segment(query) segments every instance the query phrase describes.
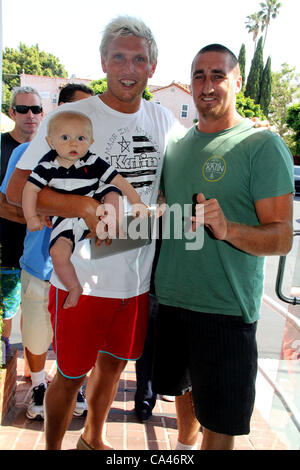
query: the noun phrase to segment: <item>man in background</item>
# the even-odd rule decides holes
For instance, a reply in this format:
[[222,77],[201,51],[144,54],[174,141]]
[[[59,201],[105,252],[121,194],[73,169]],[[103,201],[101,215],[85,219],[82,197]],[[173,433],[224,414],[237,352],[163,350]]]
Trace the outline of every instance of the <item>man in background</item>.
[[[29,366],[29,373],[32,383],[32,398],[27,408],[26,415],[28,419],[44,419],[44,398],[49,378],[45,375],[45,365],[47,353],[53,337],[53,332],[48,309],[49,289],[49,281],[52,271],[52,262],[49,253],[49,242],[51,229],[44,227],[43,231],[33,232],[27,231],[24,243],[24,249],[20,259],[22,295],[22,340],[26,358]],[[6,197],[6,190],[9,179],[14,170],[17,163],[29,145],[28,142],[17,147],[12,154],[3,183],[0,189],[1,198],[3,202],[0,214],[8,219],[16,221],[17,228],[21,227],[26,229],[25,221],[22,209],[7,202]],[[69,101],[76,101],[94,95],[93,90],[82,84],[72,83],[62,88],[59,95],[59,105]],[[76,417],[85,416],[87,412],[87,404],[81,387],[77,395],[76,403],[73,413]]]
[[[3,311],[3,327],[1,340],[5,342],[5,346],[6,356],[9,355],[10,349],[9,339],[12,327],[12,319],[16,314],[20,305],[21,297],[21,289],[19,260],[23,250],[23,243],[26,231],[26,226],[18,223],[14,218],[16,215],[16,208],[11,207],[13,214],[10,220],[3,218],[7,207],[7,202],[4,195],[0,192],[0,216],[1,272],[1,303]],[[43,113],[40,96],[36,90],[30,87],[18,87],[13,90],[9,112],[11,119],[15,122],[15,126],[12,131],[1,134],[1,173],[0,184],[2,183],[12,152],[16,147],[25,142],[30,142],[34,137],[43,118]]]

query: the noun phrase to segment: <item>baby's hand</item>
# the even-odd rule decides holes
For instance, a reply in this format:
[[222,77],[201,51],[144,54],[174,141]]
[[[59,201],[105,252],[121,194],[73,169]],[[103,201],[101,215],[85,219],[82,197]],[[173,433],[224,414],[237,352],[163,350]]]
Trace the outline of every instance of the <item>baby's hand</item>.
[[44,225],[38,215],[30,217],[27,221],[27,227],[30,232],[38,231],[43,229],[44,227]]
[[142,203],[136,203],[132,205],[132,213],[133,217],[138,217],[145,218],[150,216],[151,214],[151,213],[148,206]]

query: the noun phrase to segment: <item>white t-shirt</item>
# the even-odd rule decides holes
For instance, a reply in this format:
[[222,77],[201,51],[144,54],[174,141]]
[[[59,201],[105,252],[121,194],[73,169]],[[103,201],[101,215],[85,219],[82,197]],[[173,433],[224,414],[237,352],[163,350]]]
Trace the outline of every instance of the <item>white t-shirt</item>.
[[[160,105],[148,101],[142,100],[139,111],[132,114],[121,113],[105,105],[97,95],[77,102],[64,104],[44,119],[37,134],[19,161],[17,167],[24,170],[32,170],[44,154],[48,152],[50,148],[45,138],[47,133],[47,124],[49,117],[56,113],[66,110],[72,110],[86,113],[93,123],[95,143],[89,149],[99,155],[106,161],[117,169],[119,173],[133,185],[146,205],[156,204],[163,159],[168,135],[178,124],[171,112]],[[155,247],[155,241],[145,247],[97,260],[90,259],[90,242],[86,240],[77,244],[71,259],[83,289],[83,294],[111,298],[127,298],[142,294],[149,290],[151,270]],[[51,282],[55,287],[66,289],[53,271]]]

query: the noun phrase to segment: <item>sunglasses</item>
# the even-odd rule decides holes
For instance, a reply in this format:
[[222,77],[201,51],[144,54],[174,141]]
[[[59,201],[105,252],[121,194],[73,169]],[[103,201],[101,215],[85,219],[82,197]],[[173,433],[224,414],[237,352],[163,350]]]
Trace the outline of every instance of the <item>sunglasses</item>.
[[12,109],[21,114],[27,114],[29,110],[31,110],[33,114],[38,114],[42,113],[42,109],[43,110],[41,106],[36,106],[38,105],[33,106],[21,105],[17,105],[13,107],[14,108]]

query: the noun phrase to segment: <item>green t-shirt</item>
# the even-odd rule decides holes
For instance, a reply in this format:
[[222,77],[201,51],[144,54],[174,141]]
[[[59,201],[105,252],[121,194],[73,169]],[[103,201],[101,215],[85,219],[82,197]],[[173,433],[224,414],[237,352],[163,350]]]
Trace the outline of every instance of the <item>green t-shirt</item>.
[[[266,130],[255,129],[250,121],[244,120],[234,127],[214,134],[201,133],[195,127],[189,130],[183,138],[174,138],[169,142],[165,157],[162,178],[162,186],[168,206],[172,208],[170,212],[171,222],[165,221],[164,236],[155,278],[156,295],[160,303],[201,312],[242,316],[245,322],[250,323],[258,320],[263,291],[264,258],[245,253],[224,241],[216,240],[208,229],[201,230],[204,235],[202,248],[198,249],[187,249],[187,237],[184,233],[184,226],[188,216],[187,207],[191,207],[194,195],[202,192],[207,199],[212,198],[217,199],[226,217],[231,221],[254,226],[259,225],[254,205],[256,201],[294,192],[292,156],[280,137]],[[177,211],[176,224],[173,215]]]

